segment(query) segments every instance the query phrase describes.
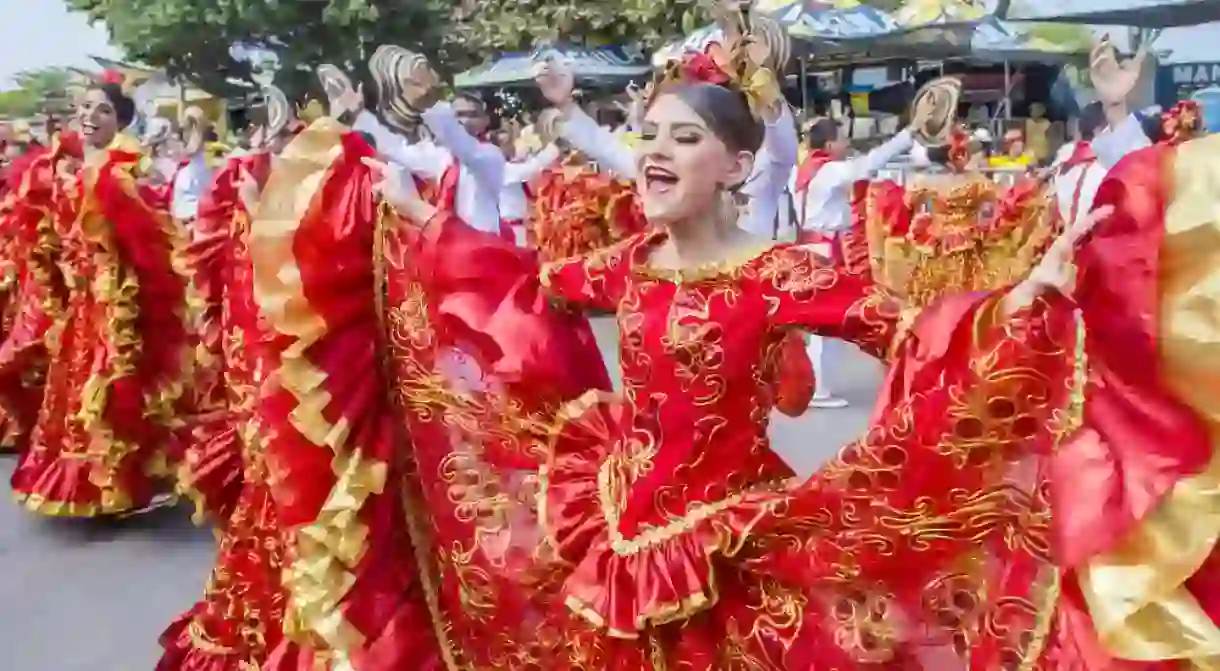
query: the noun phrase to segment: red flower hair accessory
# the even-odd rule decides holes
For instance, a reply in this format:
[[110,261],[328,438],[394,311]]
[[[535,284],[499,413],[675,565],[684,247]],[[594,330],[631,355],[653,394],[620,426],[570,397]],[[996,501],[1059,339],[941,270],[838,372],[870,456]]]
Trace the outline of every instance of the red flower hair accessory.
[[674,82],[695,82],[721,86],[742,94],[747,99],[754,116],[761,118],[761,109],[774,104],[782,98],[778,82],[772,71],[754,62],[747,49],[752,43],[752,38],[748,36],[730,41],[727,45],[715,42],[708,45],[702,52],[694,51],[687,52],[681,59],[671,60],[655,78],[646,91],[645,100],[651,102],[663,84]]
[[689,52],[678,64],[681,79],[687,81],[693,81],[722,86],[728,86],[731,80],[729,75],[711,55],[709,51],[703,52]]
[[950,131],[948,139],[948,164],[955,172],[961,172],[965,170],[970,160],[970,149],[971,137],[963,126],[957,125]]
[[1177,145],[1194,138],[1199,133],[1201,126],[1201,114],[1198,103],[1192,100],[1179,101],[1174,107],[1163,113],[1161,118],[1162,142],[1171,145]]
[[106,70],[101,75],[100,80],[102,84],[110,84],[122,87],[125,82],[125,78],[122,73],[114,70]]

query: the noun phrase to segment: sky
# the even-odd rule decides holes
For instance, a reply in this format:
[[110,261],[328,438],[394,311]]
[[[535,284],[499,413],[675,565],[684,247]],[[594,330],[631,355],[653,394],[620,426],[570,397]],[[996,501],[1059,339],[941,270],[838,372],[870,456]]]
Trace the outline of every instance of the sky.
[[[0,90],[13,88],[12,75],[28,70],[51,66],[72,66],[95,67],[90,56],[120,57],[119,52],[108,45],[106,31],[101,27],[89,27],[83,15],[66,12],[63,0],[0,0]],[[1220,23],[1186,29],[1172,29],[1165,32],[1157,43],[1158,47],[1173,47],[1171,61],[1182,62],[1219,60],[1220,56],[1214,45],[1220,43]],[[1114,6],[1118,1],[1141,5],[1145,0],[1023,0],[1038,5],[1053,3],[1057,6],[1084,9],[1097,5]]]
[[103,26],[90,27],[82,14],[67,13],[63,0],[0,0],[0,91],[13,88],[12,76],[21,72],[51,66],[79,66],[97,69],[90,56],[116,57],[120,53],[108,45],[108,37]]

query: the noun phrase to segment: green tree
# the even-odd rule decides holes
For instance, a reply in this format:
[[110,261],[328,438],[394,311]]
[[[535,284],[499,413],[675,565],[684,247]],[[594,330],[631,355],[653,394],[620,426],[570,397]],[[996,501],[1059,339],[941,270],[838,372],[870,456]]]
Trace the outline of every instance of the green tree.
[[468,48],[485,55],[501,51],[527,50],[538,44],[568,42],[592,46],[620,43],[636,43],[650,50],[694,30],[709,22],[708,3],[697,0],[622,0],[618,2],[574,2],[567,0],[464,0],[453,6],[454,32]]
[[379,43],[390,42],[425,53],[439,63],[464,64],[466,54],[456,43],[446,40],[449,5],[443,0],[290,0],[66,0],[72,9],[88,13],[92,21],[105,22],[114,43],[124,51],[128,59],[167,70],[214,94],[233,95],[256,80],[250,64],[233,58],[231,47],[238,44],[275,52],[280,66],[277,81],[291,95],[300,95],[312,82],[311,68],[326,61],[354,69]]
[[0,92],[0,117],[25,117],[33,115],[38,111],[39,99],[29,91],[18,89]]
[[71,71],[61,68],[45,68],[20,73],[13,77],[14,89],[0,93],[0,114],[8,116],[29,116],[50,107],[56,108],[65,106],[69,99],[69,88],[73,79]]

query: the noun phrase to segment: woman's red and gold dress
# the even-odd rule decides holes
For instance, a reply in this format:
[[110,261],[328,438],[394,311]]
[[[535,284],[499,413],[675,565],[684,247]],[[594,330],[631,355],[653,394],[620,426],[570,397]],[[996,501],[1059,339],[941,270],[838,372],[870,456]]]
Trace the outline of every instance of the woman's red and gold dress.
[[[450,669],[930,669],[1067,668],[1074,651],[1057,646],[1058,567],[1051,560],[1046,474],[1050,453],[1075,422],[1069,396],[1076,371],[1065,352],[1076,323],[1057,298],[1010,319],[1001,319],[997,295],[952,296],[915,313],[872,288],[867,279],[824,267],[804,249],[780,246],[728,266],[681,274],[651,270],[649,256],[664,234],[653,232],[540,271],[536,256],[443,215],[420,235],[408,224],[374,216],[366,171],[358,161],[372,150],[334,129],[306,132],[316,172],[328,175],[308,213],[297,225],[264,229],[252,252],[262,304],[277,335],[286,406],[265,411],[268,430],[296,436],[297,446],[275,445],[290,490],[342,474],[322,496],[330,515],[311,515],[296,548],[335,569],[312,581],[320,594],[344,594],[354,553],[376,554],[396,542],[352,523],[377,491],[398,498],[403,506],[440,659]],[[851,340],[892,363],[871,429],[807,482],[800,483],[767,444],[769,359],[794,327]],[[612,397],[587,322],[552,302],[614,311],[619,325],[624,391]],[[407,469],[387,479],[386,465],[368,461],[389,441]],[[350,625],[360,612],[338,598],[340,626]],[[333,207],[349,216],[319,216]]]
[[157,488],[157,478],[167,473],[167,450],[176,419],[176,406],[192,364],[191,320],[186,300],[188,280],[177,258],[185,239],[167,213],[149,205],[157,200],[136,180],[141,156],[121,139],[113,147],[87,157],[83,168],[56,193],[52,208],[64,292],[62,303],[45,337],[50,359],[45,388],[30,441],[12,477],[13,491],[26,508],[44,515],[85,517],[126,512],[149,504]]
[[286,593],[280,579],[286,563],[285,532],[278,523],[264,447],[267,437],[259,427],[255,410],[273,362],[267,358],[266,332],[253,297],[253,273],[248,254],[250,218],[238,196],[242,169],[264,184],[272,158],[266,153],[231,160],[214,179],[200,205],[191,252],[196,284],[205,299],[203,352],[195,397],[196,420],[190,428],[178,485],[220,526],[217,558],[202,599],[172,623],[161,638],[165,652],[157,668],[162,671],[238,671],[263,668],[269,653],[283,642]]
[[0,298],[3,302],[0,329],[0,423],[0,451],[24,449],[41,398],[47,363],[43,337],[51,321],[54,279],[58,274],[54,240],[44,240],[51,225],[50,209],[55,185],[54,166],[60,156],[71,148],[57,143],[54,150],[35,149],[12,162],[6,174],[8,187],[0,209]]
[[[374,304],[373,233],[378,218],[367,170],[359,160],[373,153],[363,139],[330,120],[321,120],[296,137],[278,158],[260,198],[259,209],[245,236],[253,271],[245,297],[253,300],[264,323],[258,326],[268,348],[260,354],[266,368],[255,417],[262,445],[261,463],[266,473],[246,483],[225,535],[234,539],[234,555],[219,558],[216,576],[228,573],[230,594],[212,593],[195,612],[166,632],[163,669],[230,669],[261,658],[260,671],[298,671],[303,668],[366,671],[441,669],[442,654],[431,625],[404,502],[404,481],[410,469],[402,431],[392,423],[391,399],[383,387],[375,312],[369,308],[366,323],[348,307]],[[273,558],[281,562],[282,607],[262,612],[266,641],[249,640],[241,609],[277,602],[265,583],[257,585],[258,593],[242,593],[260,574],[269,576]],[[283,549],[278,559],[271,548],[242,553],[250,538],[239,521],[247,499],[261,499],[267,492],[274,507],[249,506],[275,516],[262,519],[280,532],[263,538]],[[279,264],[305,258],[302,275],[279,273]],[[228,649],[199,650],[199,632]]]

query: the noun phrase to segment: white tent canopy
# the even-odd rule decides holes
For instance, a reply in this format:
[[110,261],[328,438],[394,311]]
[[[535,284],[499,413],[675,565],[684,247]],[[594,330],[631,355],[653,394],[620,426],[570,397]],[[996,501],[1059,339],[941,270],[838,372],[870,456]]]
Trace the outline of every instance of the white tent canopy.
[[1195,25],[1220,21],[1220,3],[1215,0],[1145,0],[1139,3],[1128,0],[1078,0],[1073,2],[1014,3],[1006,18],[1015,21],[1030,21],[1135,26],[1146,28],[1164,28]]

